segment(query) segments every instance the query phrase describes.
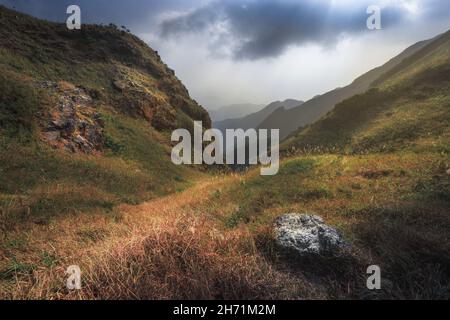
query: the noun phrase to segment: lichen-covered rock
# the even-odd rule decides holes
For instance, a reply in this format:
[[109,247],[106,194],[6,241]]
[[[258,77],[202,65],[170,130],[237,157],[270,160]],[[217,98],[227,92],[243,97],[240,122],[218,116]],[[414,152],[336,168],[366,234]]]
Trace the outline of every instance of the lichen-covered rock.
[[56,82],[45,81],[41,86],[47,89],[56,97],[57,102],[42,119],[42,139],[55,148],[60,148],[75,152],[79,152],[89,154],[97,154],[102,151],[104,143],[103,122],[95,107],[94,100],[88,90],[78,87],[66,82],[54,83]]
[[276,244],[285,249],[295,250],[300,256],[311,255],[333,255],[346,245],[339,232],[335,229],[325,224],[321,217],[314,215],[293,213],[280,216],[275,222]]

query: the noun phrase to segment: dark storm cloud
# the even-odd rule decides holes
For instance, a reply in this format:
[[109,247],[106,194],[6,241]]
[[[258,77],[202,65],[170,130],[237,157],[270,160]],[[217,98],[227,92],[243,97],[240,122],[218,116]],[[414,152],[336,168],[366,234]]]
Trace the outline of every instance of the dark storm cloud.
[[201,41],[205,43],[210,50],[222,54],[221,49],[237,60],[270,58],[279,56],[290,47],[314,42],[323,46],[333,46],[342,34],[352,34],[368,32],[366,25],[367,15],[366,10],[369,5],[381,2],[387,4],[382,10],[382,24],[383,30],[408,20],[409,11],[403,5],[416,3],[423,19],[448,19],[450,15],[450,0],[403,0],[391,1],[373,0],[337,1],[327,0],[212,0],[206,3],[199,0],[0,0],[0,3],[38,17],[56,21],[63,21],[67,18],[66,8],[73,3],[81,6],[83,23],[114,23],[120,26],[125,25],[136,34],[157,33],[157,19],[161,14],[175,11],[183,13],[173,18],[167,19],[159,26],[161,40],[174,38],[188,34],[199,34],[207,32]]
[[435,20],[436,19],[440,19],[444,18],[449,24],[449,28],[450,26],[450,1],[448,0],[421,0],[425,2],[425,4],[423,7],[423,13],[425,17],[431,19]]
[[184,10],[197,1],[193,0],[186,0],[184,1],[176,0],[81,0],[0,0],[0,4],[3,4],[10,8],[14,8],[19,11],[27,13],[37,17],[55,21],[64,22],[67,18],[66,10],[69,5],[75,4],[80,6],[82,13],[82,19],[83,23],[114,23],[118,25],[125,25],[130,28],[135,32],[146,32],[157,15],[168,10]]
[[[368,5],[377,4],[376,0],[368,0],[356,1],[349,5],[333,5],[332,1],[323,1],[305,0],[301,1],[277,0],[262,0],[258,1],[242,0],[227,0],[223,1],[216,1],[187,14],[167,20],[162,25],[162,36],[168,38],[188,33],[198,33],[209,29],[214,30],[214,26],[220,23],[225,24],[227,28],[225,32],[229,42],[233,44],[233,56],[237,59],[255,59],[275,57],[281,55],[289,46],[307,43],[318,43],[325,46],[333,45],[338,39],[340,35],[362,32],[367,32],[366,22],[369,15],[366,12]],[[382,9],[382,22],[383,30],[404,21],[408,13],[404,6],[399,2],[394,2]],[[450,2],[445,0],[422,0],[422,3],[426,3],[430,14],[435,15],[442,12],[439,7],[441,3]],[[223,35],[220,39],[227,39]]]

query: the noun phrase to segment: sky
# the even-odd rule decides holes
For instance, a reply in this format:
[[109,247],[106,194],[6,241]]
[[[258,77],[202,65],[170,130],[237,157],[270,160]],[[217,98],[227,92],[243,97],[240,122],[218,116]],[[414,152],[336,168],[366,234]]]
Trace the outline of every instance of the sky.
[[[120,26],[124,25],[158,51],[164,61],[173,69],[188,89],[192,97],[210,111],[225,105],[244,103],[267,104],[273,101],[291,98],[305,101],[319,94],[347,85],[360,75],[382,64],[416,42],[433,37],[450,29],[450,0],[444,0],[163,0],[0,0],[0,4],[52,21],[63,21],[67,19],[66,8],[73,3],[81,7],[82,23],[114,23]],[[381,10],[381,30],[371,30],[367,28],[367,7],[377,5]]]

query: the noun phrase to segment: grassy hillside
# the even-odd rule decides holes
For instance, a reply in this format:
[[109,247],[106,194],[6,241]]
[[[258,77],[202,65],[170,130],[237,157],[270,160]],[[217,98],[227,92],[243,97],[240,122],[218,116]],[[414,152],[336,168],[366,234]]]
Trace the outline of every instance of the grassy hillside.
[[95,92],[101,102],[110,105],[127,114],[138,115],[148,119],[157,129],[166,129],[158,123],[172,118],[179,120],[170,124],[172,126],[183,124],[182,119],[188,116],[205,122],[205,126],[210,126],[208,113],[189,97],[187,90],[174,74],[161,60],[158,54],[137,37],[112,25],[105,27],[85,25],[78,31],[68,31],[65,25],[43,21],[0,7],[0,40],[1,46],[0,55],[3,71],[9,70],[37,81],[59,81],[64,80],[75,85],[81,85]]
[[363,93],[371,87],[371,84],[384,74],[412,55],[432,41],[428,40],[417,43],[408,48],[385,64],[370,71],[356,79],[349,85],[342,88],[338,88],[322,95],[317,96],[301,105],[300,107],[289,110],[278,110],[270,115],[260,124],[259,128],[276,129],[280,129],[280,138],[284,139],[294,133],[298,130],[317,121],[327,113],[333,109],[335,105],[355,95]]
[[378,79],[370,90],[363,94],[352,97],[337,105],[334,110],[319,121],[294,135],[284,142],[283,149],[290,152],[307,151],[357,153],[390,152],[401,150],[408,150],[416,152],[440,152],[447,155],[449,150],[450,88],[450,32],[447,32],[387,73]]
[[[405,153],[346,156],[338,155],[305,156],[285,160],[278,175],[274,177],[261,177],[257,169],[246,174],[206,178],[187,191],[156,199],[138,206],[128,205],[115,208],[110,216],[83,213],[67,216],[49,226],[33,225],[27,231],[11,230],[0,248],[6,258],[0,274],[0,297],[11,298],[97,299],[377,299],[447,299],[450,295],[450,257],[448,199],[446,180],[448,163],[446,155]],[[313,212],[322,216],[327,223],[339,229],[351,246],[337,257],[302,259],[280,253],[276,248],[271,227],[275,218],[287,212]],[[64,286],[66,266],[74,263],[81,266],[83,273],[83,291],[69,292]],[[369,291],[366,287],[366,267],[373,264],[381,266],[383,280],[381,291]]]
[[[11,299],[408,299],[448,299],[450,295],[450,244],[449,240],[450,164],[448,160],[449,33],[434,41],[405,60],[396,62],[397,67],[382,75],[371,90],[344,101],[323,119],[287,140],[283,146],[285,154],[278,176],[262,177],[258,168],[241,174],[215,175],[173,165],[170,161],[168,135],[172,126],[182,126],[193,119],[209,121],[202,108],[189,98],[183,87],[152,50],[131,35],[112,27],[87,26],[81,33],[68,33],[63,27],[0,9],[0,109],[0,298]],[[279,251],[274,243],[273,221],[287,212],[314,213],[323,217],[326,223],[340,230],[349,246],[336,256],[301,258]],[[82,290],[70,292],[65,285],[67,267],[76,264],[82,269]],[[366,288],[367,267],[374,264],[382,269],[382,290],[370,291]]]
[[54,217],[88,211],[108,213],[119,203],[134,203],[186,188],[198,173],[187,168],[174,166],[170,160],[170,145],[168,138],[172,128],[191,127],[193,119],[203,120],[206,126],[211,124],[206,111],[188,96],[188,92],[174,74],[161,60],[157,53],[136,37],[113,26],[102,27],[85,25],[81,31],[69,31],[62,25],[43,21],[0,7],[0,223],[2,231],[32,223],[49,224]]

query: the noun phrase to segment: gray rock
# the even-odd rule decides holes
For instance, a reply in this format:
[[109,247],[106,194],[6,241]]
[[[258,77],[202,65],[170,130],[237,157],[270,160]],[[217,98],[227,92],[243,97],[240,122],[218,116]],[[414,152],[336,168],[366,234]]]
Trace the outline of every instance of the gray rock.
[[58,140],[60,137],[60,133],[57,131],[51,131],[47,132],[44,132],[44,136],[46,140],[50,142],[54,142]]
[[321,217],[314,215],[293,213],[281,216],[275,221],[276,243],[282,248],[294,250],[302,256],[311,255],[332,255],[338,252],[342,248],[346,246],[346,244],[337,230],[325,224]]
[[125,90],[127,86],[126,86],[125,82],[124,82],[120,80],[117,80],[113,81],[114,88],[118,90],[119,91],[123,91]]

